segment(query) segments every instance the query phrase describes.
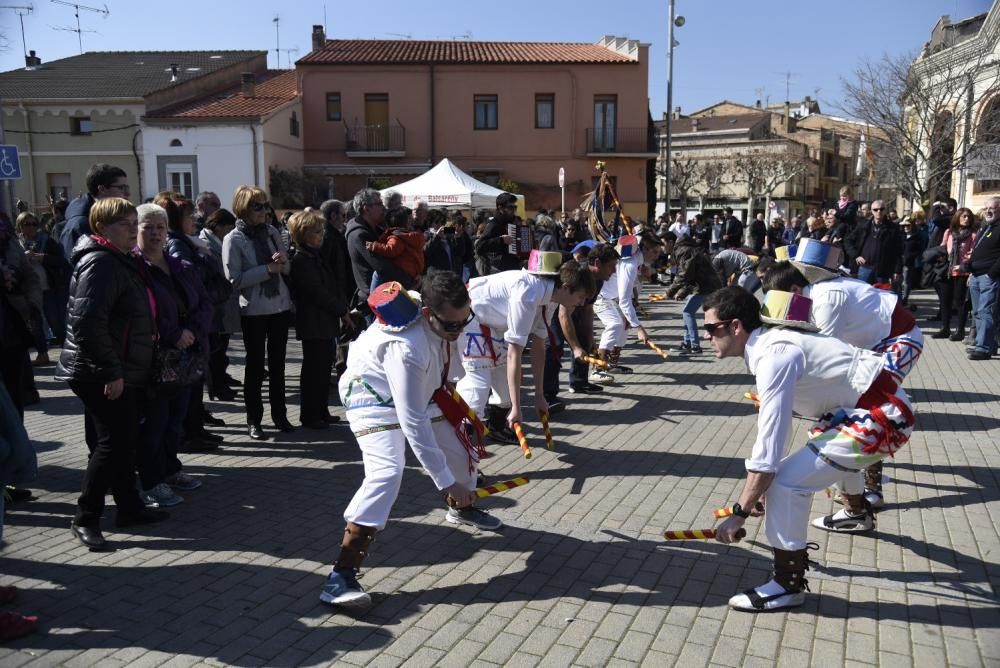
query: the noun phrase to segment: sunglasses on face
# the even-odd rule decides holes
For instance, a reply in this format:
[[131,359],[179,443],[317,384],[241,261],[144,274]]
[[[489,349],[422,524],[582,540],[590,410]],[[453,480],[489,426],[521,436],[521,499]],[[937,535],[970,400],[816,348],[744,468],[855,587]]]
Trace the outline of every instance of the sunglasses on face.
[[734,321],[731,319],[729,320],[720,321],[713,323],[704,323],[703,328],[709,336],[715,336],[716,332],[720,327],[727,326]]
[[440,324],[443,330],[450,333],[460,332],[475,318],[475,314],[470,310],[469,316],[465,319],[461,321],[452,321],[446,320],[432,311],[431,314]]
[[252,202],[249,207],[251,211],[257,212],[264,211],[270,206],[270,202]]

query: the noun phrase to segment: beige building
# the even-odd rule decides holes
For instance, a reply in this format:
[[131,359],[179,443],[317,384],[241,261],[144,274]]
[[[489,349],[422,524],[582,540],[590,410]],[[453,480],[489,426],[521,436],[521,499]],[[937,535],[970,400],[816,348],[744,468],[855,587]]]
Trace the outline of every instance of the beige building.
[[133,202],[140,202],[153,193],[146,184],[145,173],[142,117],[148,112],[239,83],[241,72],[266,70],[266,51],[200,51],[196,52],[93,52],[45,63],[32,52],[24,69],[0,73],[0,102],[7,143],[18,146],[23,178],[13,182],[13,196],[36,208],[45,207],[50,197],[75,197],[86,189],[84,176],[92,163],[105,162],[121,167],[128,174]]
[[566,208],[576,207],[595,182],[597,160],[605,160],[627,214],[641,218],[647,215],[647,180],[657,153],[648,112],[648,45],[624,38],[606,37],[595,44],[396,40],[326,40],[321,26],[314,26],[313,51],[296,63],[302,94],[305,168],[332,177],[336,196],[346,198],[365,185],[384,188],[420,175],[445,156],[477,179],[501,188],[516,187],[526,198],[528,208],[560,208],[559,168],[566,170]]

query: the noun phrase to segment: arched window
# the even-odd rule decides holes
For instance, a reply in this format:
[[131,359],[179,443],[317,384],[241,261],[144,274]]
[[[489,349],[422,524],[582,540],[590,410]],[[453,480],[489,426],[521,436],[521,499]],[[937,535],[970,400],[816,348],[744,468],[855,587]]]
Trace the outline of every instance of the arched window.
[[953,172],[955,168],[954,159],[955,137],[955,117],[950,111],[943,111],[936,117],[933,131],[930,138],[931,146],[931,154],[928,166],[928,189],[930,196],[937,199],[949,196]]
[[979,120],[976,130],[976,135],[975,139],[976,143],[993,144],[1000,144],[1000,95],[997,95],[988,103]]
[[169,146],[172,147],[182,147],[183,145],[181,141],[176,138],[171,140]]

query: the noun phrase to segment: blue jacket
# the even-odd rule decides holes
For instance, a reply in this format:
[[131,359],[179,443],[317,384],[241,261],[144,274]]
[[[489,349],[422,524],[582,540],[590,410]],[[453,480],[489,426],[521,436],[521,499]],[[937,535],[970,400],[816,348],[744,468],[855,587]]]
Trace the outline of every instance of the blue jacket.
[[63,247],[64,257],[71,258],[73,249],[80,236],[90,235],[89,218],[89,212],[95,200],[89,193],[85,194],[71,201],[67,207],[65,224],[59,241]]

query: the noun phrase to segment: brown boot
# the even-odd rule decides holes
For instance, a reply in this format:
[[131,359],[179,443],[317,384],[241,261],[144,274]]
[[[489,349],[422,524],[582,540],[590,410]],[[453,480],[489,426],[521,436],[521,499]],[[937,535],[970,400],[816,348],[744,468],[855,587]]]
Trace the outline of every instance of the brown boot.
[[858,533],[868,531],[875,527],[875,519],[870,507],[863,494],[850,495],[842,493],[841,498],[844,508],[834,514],[818,518],[811,522],[812,526],[832,532],[851,533]]
[[883,468],[883,462],[879,461],[866,468],[864,473],[865,481],[865,498],[873,509],[881,508],[884,504],[884,499],[882,486]]
[[808,567],[809,562],[806,549],[790,551],[774,548],[774,569],[772,579],[765,584],[732,597],[729,602],[732,608],[750,612],[768,611],[799,606],[803,604],[805,598],[803,590],[808,591],[808,584],[804,574]]
[[368,548],[373,541],[377,530],[373,527],[362,526],[349,522],[346,528],[340,554],[320,595],[320,600],[326,603],[352,609],[367,609],[371,604],[371,597],[363,589],[357,580],[357,574],[363,560],[368,553]]
[[609,367],[610,365],[610,371],[627,375],[633,373],[633,369],[629,367],[623,366],[620,363],[621,347],[614,347],[611,351],[608,357]]

